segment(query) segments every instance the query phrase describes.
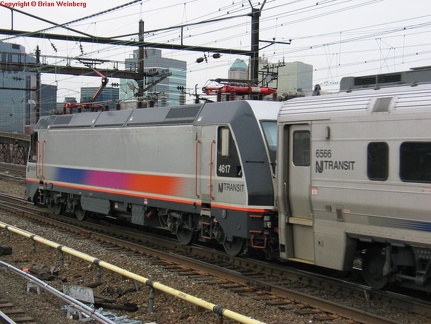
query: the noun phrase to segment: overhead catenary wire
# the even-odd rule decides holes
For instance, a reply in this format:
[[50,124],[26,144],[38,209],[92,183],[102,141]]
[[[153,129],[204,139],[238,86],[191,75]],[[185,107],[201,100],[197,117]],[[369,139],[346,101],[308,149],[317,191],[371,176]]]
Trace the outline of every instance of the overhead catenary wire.
[[[349,54],[356,51],[348,50],[347,46],[369,41],[379,37],[401,37],[404,25],[413,26],[404,31],[404,38],[408,40],[410,35],[414,35],[416,31],[425,30],[429,28],[425,23],[421,24],[426,15],[415,17],[409,17],[403,22],[395,19],[382,21],[382,26],[377,25],[373,28],[366,24],[367,20],[359,27],[353,28],[348,25],[343,28],[331,31],[316,29],[315,33],[305,34],[299,30],[295,26],[327,17],[335,17],[364,8],[372,8],[382,0],[356,1],[304,1],[268,1],[262,12],[261,19],[261,29],[262,39],[266,38],[274,32],[274,23],[277,25],[277,39],[292,39],[292,45],[271,47],[261,52],[271,61],[289,60],[300,54],[302,58],[324,58],[335,53],[342,54],[345,67],[349,62],[358,68],[362,68],[362,63],[354,65],[355,59]],[[233,43],[236,48],[250,50],[250,42],[249,19],[246,15],[250,13],[250,4],[256,1],[228,1],[212,6],[200,14],[190,15],[189,11],[192,7],[202,5],[202,1],[197,0],[189,1],[178,1],[169,5],[162,1],[147,0],[144,7],[149,9],[144,11],[136,10],[135,14],[126,8],[116,12],[106,13],[94,18],[73,23],[71,27],[80,29],[90,25],[96,18],[99,23],[111,21],[111,25],[119,25],[115,22],[126,21],[126,25],[133,27],[133,17],[138,17],[151,22],[146,24],[146,31],[156,30],[153,26],[154,17],[161,17],[174,7],[179,11],[180,6],[187,11],[187,24],[194,22],[216,19],[222,17],[245,15],[236,22],[234,18],[229,25],[214,24],[214,30],[209,30],[212,24],[187,25],[187,37],[184,43],[190,46],[181,52],[175,52],[164,50],[165,55],[188,62],[187,72],[192,75],[201,71],[219,71],[224,67],[226,71],[234,59],[227,56],[212,64],[198,65],[191,58],[187,50],[192,49],[196,46]],[[115,59],[120,55],[124,56],[124,48],[114,45],[93,44],[93,49],[85,45],[85,54],[88,58],[92,54],[108,59]],[[168,42],[176,43],[180,41],[178,30],[160,30],[151,34],[145,34],[145,41],[149,43]],[[67,55],[72,55],[80,50],[77,44],[73,46],[67,45],[68,49]],[[325,63],[312,63],[318,72],[330,67]],[[97,28],[99,35],[112,35],[112,29]],[[63,55],[65,46],[55,42],[59,55]],[[426,51],[420,51],[417,57],[417,63],[423,61]],[[415,18],[421,19],[414,30],[413,27]],[[130,9],[135,8],[139,5],[141,9],[143,4],[130,5]],[[334,38],[332,42],[326,41],[332,34]],[[406,46],[406,55],[410,55],[409,50]],[[423,46],[428,46],[424,37]],[[46,48],[52,49],[48,42]],[[368,53],[365,46],[364,54]],[[385,51],[389,49],[381,47]]]

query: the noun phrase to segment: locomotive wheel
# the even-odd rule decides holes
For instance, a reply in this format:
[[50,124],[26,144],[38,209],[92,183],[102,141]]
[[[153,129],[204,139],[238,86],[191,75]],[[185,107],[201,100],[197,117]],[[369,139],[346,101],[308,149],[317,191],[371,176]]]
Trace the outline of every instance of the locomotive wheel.
[[233,237],[232,241],[229,241],[225,240],[225,242],[223,244],[224,249],[228,255],[233,256],[237,256],[243,251],[245,240],[241,238],[237,237]]
[[362,268],[363,277],[368,285],[375,289],[383,289],[387,285],[389,281],[389,277],[383,275],[383,269],[385,262],[385,256],[382,252],[382,248],[376,247],[370,247],[366,252],[363,259]]
[[178,228],[177,233],[176,233],[178,241],[183,245],[189,245],[193,243],[196,237],[197,232],[191,230],[186,228]]
[[87,215],[87,211],[83,210],[81,206],[77,206],[75,210],[75,214],[77,219],[81,221],[84,221],[86,219]]
[[51,207],[53,211],[56,215],[61,215],[63,213],[64,209],[64,205],[60,203],[53,203],[51,206]]

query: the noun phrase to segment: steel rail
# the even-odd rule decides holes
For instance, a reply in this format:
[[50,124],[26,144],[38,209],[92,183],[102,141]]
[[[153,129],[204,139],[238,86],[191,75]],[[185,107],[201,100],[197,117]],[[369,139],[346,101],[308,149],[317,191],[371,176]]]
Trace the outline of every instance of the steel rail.
[[1,311],[0,312],[0,323],[5,324],[15,324],[17,323],[8,316]]
[[86,314],[93,319],[100,323],[116,324],[108,318],[99,313],[94,309],[79,301],[59,291],[53,287],[49,285],[43,281],[5,262],[0,261],[0,266],[7,270],[11,271],[20,276],[39,287],[50,293],[60,299],[70,304],[77,309]]

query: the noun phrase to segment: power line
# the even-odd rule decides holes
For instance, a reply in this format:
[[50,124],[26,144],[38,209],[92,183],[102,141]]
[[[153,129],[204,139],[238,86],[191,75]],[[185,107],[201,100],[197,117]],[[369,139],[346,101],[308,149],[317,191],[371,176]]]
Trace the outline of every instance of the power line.
[[[304,54],[300,57],[324,57],[325,55],[315,55],[320,51],[332,48],[326,55],[331,55],[335,53],[346,55],[353,51],[347,51],[343,48],[334,48],[338,45],[357,44],[379,37],[387,37],[403,33],[402,28],[397,29],[391,28],[390,24],[401,26],[402,22],[393,19],[381,27],[389,27],[379,31],[379,25],[371,26],[364,26],[367,20],[363,20],[362,31],[358,28],[343,28],[334,33],[325,32],[323,28],[315,28],[315,33],[302,36],[300,30],[296,26],[332,15],[333,19],[347,12],[353,12],[360,8],[369,8],[371,13],[373,6],[381,1],[319,1],[317,6],[315,1],[268,1],[262,13],[260,32],[270,36],[274,28],[274,19],[277,19],[277,33],[284,36],[276,40],[293,39],[292,45],[288,46],[278,45],[276,54],[268,48],[267,58],[276,59],[284,56],[294,58],[299,53]],[[238,15],[238,21],[232,20],[232,24],[218,28],[208,29],[216,23],[186,26],[191,36],[186,41],[196,44],[185,46],[184,50],[196,49],[201,50],[198,46],[205,47],[210,47],[210,45],[236,42],[239,49],[249,52],[250,29],[244,32],[250,24],[239,21],[242,19],[247,20],[247,13],[249,13],[249,2],[245,1],[229,1],[228,5],[206,10],[189,20],[188,23]],[[90,51],[84,44],[84,54],[89,55],[103,55],[108,58],[113,58],[125,49],[118,46],[125,40],[118,41],[114,40],[110,45],[95,44]],[[203,3],[199,1],[179,1],[168,6],[159,1],[147,1],[146,4],[154,4],[154,8],[149,9],[148,15],[158,15],[159,19],[164,12],[175,6],[177,11],[179,6],[193,6]],[[154,35],[145,35],[148,44],[161,43],[169,40],[170,43],[181,42],[177,31],[163,31],[159,29]],[[190,64],[188,70],[199,71],[227,66],[230,60],[223,60],[205,67]],[[407,38],[416,31],[423,31],[429,27],[418,25],[416,29],[408,29],[404,31]],[[129,14],[125,11],[126,15],[108,18],[105,21],[127,17],[127,22],[133,21],[133,13]],[[322,40],[325,37],[340,37],[340,32],[344,37],[330,42]],[[69,53],[78,52],[82,55],[77,41],[75,45]],[[56,41],[49,38],[55,45],[60,53],[65,50]],[[185,57],[188,53],[176,51],[175,58]],[[100,31],[106,35],[110,30],[101,28]],[[299,44],[306,41],[311,40],[308,45]],[[428,38],[424,36],[424,47]],[[375,30],[369,30],[362,34],[365,28]],[[78,23],[74,22],[74,29]],[[90,22],[84,26],[90,26]],[[353,59],[348,61],[355,62]]]

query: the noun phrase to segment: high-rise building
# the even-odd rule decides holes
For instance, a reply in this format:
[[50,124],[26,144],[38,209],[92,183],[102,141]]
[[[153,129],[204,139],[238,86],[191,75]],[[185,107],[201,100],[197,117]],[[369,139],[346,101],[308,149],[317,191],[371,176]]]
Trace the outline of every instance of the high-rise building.
[[[162,50],[151,48],[146,48],[144,60],[144,73],[155,75],[144,79],[144,88],[149,87],[146,91],[146,96],[151,98],[158,97],[158,105],[165,104],[169,106],[180,104],[183,100],[184,95],[180,89],[186,89],[186,80],[187,62],[175,59],[162,57]],[[120,99],[132,99],[137,90],[136,82],[122,79],[120,82]],[[125,70],[138,71],[138,50],[135,50],[129,59],[125,59]],[[171,75],[161,80],[160,76],[168,70]]]
[[[7,132],[15,132],[20,134],[24,133],[24,125],[29,125],[35,123],[36,94],[34,90],[36,86],[36,74],[33,72],[16,72],[4,70],[0,72],[0,131]],[[0,41],[0,60],[4,63],[20,63],[24,66],[29,63],[35,63],[35,57],[25,53],[25,48],[19,44],[4,43]]]
[[[96,102],[102,105],[108,105],[110,110],[116,110],[116,105],[119,99],[119,88],[109,87],[105,87],[96,99],[95,102]],[[86,103],[91,101],[93,97],[96,93],[100,87],[81,87],[81,96],[80,103]]]
[[312,91],[313,87],[313,65],[307,64],[300,62],[286,62],[285,65],[279,68],[279,88],[278,92],[308,92]]
[[234,79],[239,80],[237,79],[244,80],[248,80],[248,68],[247,64],[244,60],[238,59],[236,59],[229,69],[228,76],[229,79]]
[[265,84],[269,87],[277,88],[277,92],[279,95],[286,94],[303,93],[307,95],[311,93],[313,89],[313,66],[311,65],[296,61],[297,62],[288,62],[270,63],[266,58],[260,58],[260,70],[264,73],[263,77],[266,82]]
[[40,116],[44,116],[49,115],[54,113],[56,109],[57,99],[57,86],[51,85],[42,84],[41,87],[40,111]]

